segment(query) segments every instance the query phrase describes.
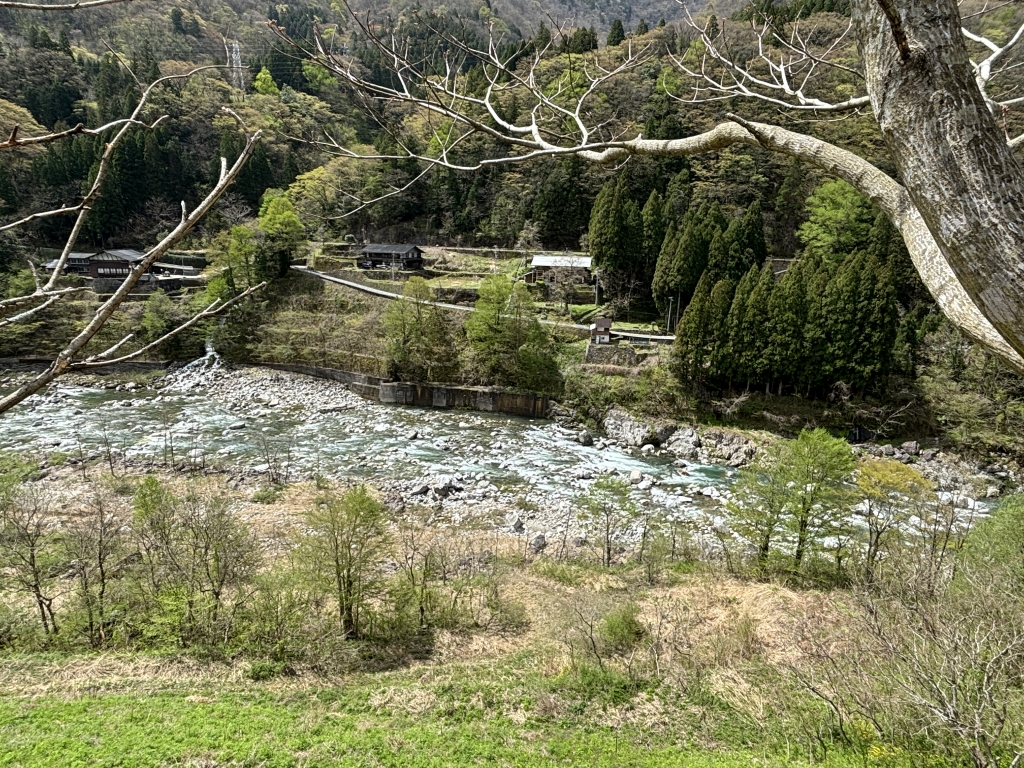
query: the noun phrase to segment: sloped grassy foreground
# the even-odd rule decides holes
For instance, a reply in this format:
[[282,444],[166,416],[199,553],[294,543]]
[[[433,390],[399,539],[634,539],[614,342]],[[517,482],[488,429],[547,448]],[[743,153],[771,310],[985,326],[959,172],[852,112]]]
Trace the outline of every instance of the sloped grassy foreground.
[[[417,767],[422,766],[675,766],[804,765],[798,748],[787,757],[785,746],[738,713],[727,716],[728,704],[709,695],[703,705],[674,701],[670,691],[587,691],[565,676],[544,679],[536,655],[523,653],[499,662],[416,669],[333,682],[277,681],[266,684],[194,680],[164,692],[124,690],[63,695],[57,690],[37,698],[25,690],[0,700],[0,766],[303,766],[328,765]],[[815,763],[838,766],[858,764],[849,750],[836,750]],[[70,662],[81,674],[91,663],[102,668],[105,661],[81,659]],[[61,666],[42,663],[42,670],[61,678]]]

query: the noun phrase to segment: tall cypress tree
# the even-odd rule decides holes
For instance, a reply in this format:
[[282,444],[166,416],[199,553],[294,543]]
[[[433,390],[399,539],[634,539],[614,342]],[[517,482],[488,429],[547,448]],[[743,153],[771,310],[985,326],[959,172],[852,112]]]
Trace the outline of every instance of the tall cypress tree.
[[622,43],[625,39],[625,31],[621,19],[613,19],[606,42],[608,46],[616,46]]
[[721,381],[729,381],[729,347],[730,339],[728,319],[736,291],[736,283],[729,277],[716,282],[711,292],[706,313],[705,336],[705,344],[708,375],[710,379]]
[[791,258],[797,251],[799,244],[796,234],[797,229],[804,219],[806,192],[806,175],[803,165],[798,159],[793,159],[775,198],[772,242],[774,253],[780,258]]
[[769,336],[770,302],[775,282],[771,264],[766,264],[759,270],[757,282],[750,294],[744,315],[738,341],[740,364],[752,383],[768,385],[769,361],[767,351]]
[[703,365],[705,352],[705,338],[712,285],[708,280],[701,280],[695,290],[692,298],[682,315],[676,330],[674,364],[679,378],[696,386],[701,385],[704,379]]
[[655,189],[651,193],[646,202],[642,211],[642,221],[643,239],[641,252],[645,275],[648,283],[655,274],[662,244],[665,239],[667,229],[665,217],[665,201],[659,192]]
[[591,213],[588,232],[588,243],[589,251],[596,265],[602,269],[609,268],[615,262],[618,249],[618,240],[620,235],[614,210],[616,189],[614,181],[608,181],[601,188],[595,200]]
[[[798,381],[808,395],[826,385],[825,366],[827,355],[827,342],[826,323],[827,307],[825,299],[830,277],[827,266],[822,263],[816,263],[813,270],[809,267],[806,275],[807,287],[805,292],[807,309],[807,318],[804,330],[804,364]],[[806,254],[802,258],[807,259],[810,257]]]
[[832,386],[841,381],[853,386],[853,372],[857,353],[859,329],[858,325],[861,315],[858,304],[861,299],[860,290],[860,278],[864,268],[866,257],[862,251],[849,257],[842,263],[828,282],[823,302],[823,321],[825,336],[825,353],[822,367],[826,386]]
[[807,272],[815,272],[816,266],[813,257],[805,257],[795,262],[776,284],[769,302],[769,343],[767,351],[772,378],[777,382],[780,395],[785,384],[796,385],[803,367],[805,346],[804,332],[807,321]]
[[[766,242],[763,216],[760,201],[755,199],[748,208],[742,220],[742,224],[744,235],[744,248],[751,251],[754,264],[761,265],[769,256]],[[746,271],[745,267],[740,274]]]
[[665,236],[660,250],[652,283],[652,292],[659,310],[665,310],[668,304],[668,296],[675,296],[676,275],[675,266],[675,255],[681,233],[692,224],[692,215],[688,214],[680,223],[679,230],[674,220],[669,221]]
[[726,321],[729,342],[726,355],[720,367],[720,372],[727,380],[730,386],[735,381],[743,381],[748,389],[752,373],[745,367],[744,348],[745,317],[751,295],[758,281],[760,272],[756,266],[752,266],[737,285]]
[[668,221],[677,221],[682,219],[690,208],[692,194],[691,183],[691,174],[689,164],[685,157],[680,159],[685,163],[683,168],[674,175],[667,186],[665,196],[665,216]]

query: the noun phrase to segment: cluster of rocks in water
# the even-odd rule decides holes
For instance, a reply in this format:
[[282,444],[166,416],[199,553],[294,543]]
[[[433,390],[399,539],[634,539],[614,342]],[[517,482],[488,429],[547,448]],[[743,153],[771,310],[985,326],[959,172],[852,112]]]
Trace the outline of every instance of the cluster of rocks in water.
[[[223,363],[215,356],[208,356],[170,372],[160,381],[163,387],[181,392],[201,391],[222,403],[230,410],[254,418],[264,417],[279,409],[289,409],[302,416],[358,409],[365,404],[364,400],[352,392],[342,383],[259,367],[237,369]],[[234,428],[244,428],[246,422],[238,422]]]
[[[737,431],[719,428],[708,428],[699,432],[693,427],[661,419],[649,420],[634,416],[616,404],[608,410],[601,422],[605,437],[596,437],[584,428],[579,431],[577,440],[582,444],[599,448],[617,447],[629,450],[637,450],[643,455],[668,455],[676,457],[678,466],[685,466],[686,462],[706,464],[719,464],[735,468],[742,467],[755,457],[759,447],[752,439]],[[550,416],[563,425],[576,425],[579,420],[575,413],[556,404],[552,406]]]

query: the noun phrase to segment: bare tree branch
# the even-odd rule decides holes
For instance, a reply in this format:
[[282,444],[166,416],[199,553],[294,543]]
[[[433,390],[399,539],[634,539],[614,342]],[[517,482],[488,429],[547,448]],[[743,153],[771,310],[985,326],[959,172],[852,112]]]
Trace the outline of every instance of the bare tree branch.
[[44,3],[21,2],[20,0],[0,0],[0,8],[7,8],[21,10],[56,11],[70,11],[86,9],[126,2],[134,2],[134,0],[82,0],[78,2],[48,4]]
[[125,343],[132,338],[133,334],[126,337],[120,342],[106,351],[83,361],[70,364],[70,370],[82,370],[127,362],[142,356],[158,348],[167,341],[204,320],[221,315],[239,302],[266,286],[267,282],[261,282],[223,303],[218,299],[186,322],[173,329],[163,336],[138,350],[131,353],[115,359],[108,358]]
[[75,358],[94,337],[128,296],[139,280],[159,258],[184,237],[212,207],[235,179],[261,139],[261,131],[247,136],[245,145],[235,163],[229,169],[225,158],[221,159],[221,172],[218,182],[199,205],[190,213],[183,217],[180,223],[155,246],[133,267],[128,276],[110,298],[97,309],[92,318],[73,340],[61,351],[48,369],[0,400],[0,415],[46,386],[58,377],[72,368]]
[[[859,72],[832,60],[841,48],[852,27],[852,23],[820,53],[814,52],[795,24],[789,38],[784,38],[770,21],[766,20],[759,25],[756,19],[750,24],[757,40],[759,63],[768,69],[765,76],[755,76],[748,63],[739,63],[724,50],[726,35],[711,36],[707,25],[701,25],[688,13],[688,25],[699,34],[704,51],[697,69],[685,63],[687,58],[669,54],[674,64],[694,81],[692,97],[688,99],[676,98],[683,101],[700,102],[740,97],[762,100],[785,109],[821,112],[855,110],[869,105],[868,95],[857,96],[835,104],[809,95],[805,92],[820,68],[836,68],[863,79]],[[777,45],[784,49],[775,59],[773,49]]]

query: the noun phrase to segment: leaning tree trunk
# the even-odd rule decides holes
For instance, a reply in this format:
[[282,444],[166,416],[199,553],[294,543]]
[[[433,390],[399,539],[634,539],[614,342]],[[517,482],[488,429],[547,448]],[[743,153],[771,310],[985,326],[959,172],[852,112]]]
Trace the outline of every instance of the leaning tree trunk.
[[961,30],[957,0],[853,0],[853,16],[874,114],[911,200],[955,276],[982,313],[1017,354],[1024,354],[1024,170],[1018,163],[976,83]]

